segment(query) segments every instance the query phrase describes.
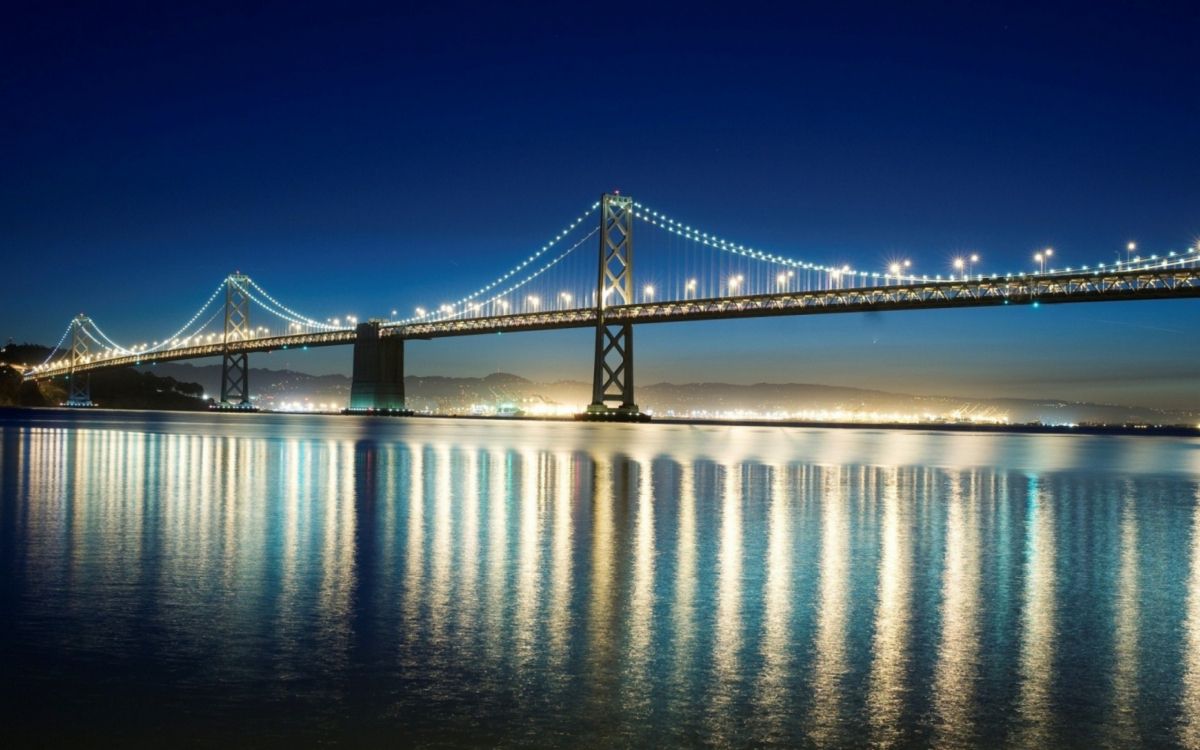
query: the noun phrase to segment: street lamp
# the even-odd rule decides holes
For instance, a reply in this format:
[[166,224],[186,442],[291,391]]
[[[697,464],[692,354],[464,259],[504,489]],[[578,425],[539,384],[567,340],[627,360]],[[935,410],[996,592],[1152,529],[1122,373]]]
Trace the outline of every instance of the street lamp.
[[1137,247],[1136,243],[1132,241],[1127,243],[1126,251],[1127,249],[1126,262],[1128,264],[1131,254],[1136,251]]
[[973,270],[974,266],[979,260],[979,254],[973,253],[969,256],[968,275],[973,275]]
[[655,289],[653,285],[648,284],[644,286],[643,292],[645,300],[652,300],[654,293]]
[[687,298],[689,293],[690,293],[694,296],[697,285],[697,280],[693,278],[687,281],[685,288],[685,299]]
[[560,298],[562,301],[564,306],[569,305],[572,299],[572,295],[567,292],[560,293]]
[[527,307],[537,310],[540,303],[540,298],[536,295],[529,295],[527,298]]
[[965,261],[962,257],[954,258],[953,265],[954,267],[961,275],[965,265]]
[[1046,261],[1053,256],[1053,248],[1046,248],[1045,250],[1037,253],[1033,256],[1035,261],[1039,263],[1039,273],[1044,274]]

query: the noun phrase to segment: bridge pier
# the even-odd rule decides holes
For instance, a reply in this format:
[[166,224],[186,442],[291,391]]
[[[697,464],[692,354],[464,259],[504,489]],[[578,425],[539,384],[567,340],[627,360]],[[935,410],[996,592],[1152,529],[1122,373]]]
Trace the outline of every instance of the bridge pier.
[[404,377],[404,339],[399,336],[380,336],[380,320],[371,320],[357,325],[354,347],[353,372],[349,407],[342,413],[353,414],[377,414],[403,416],[412,415],[413,411],[406,409]]
[[87,319],[81,314],[72,321],[71,369],[69,377],[68,399],[64,405],[75,408],[95,406],[90,397],[90,372],[76,372],[76,366],[86,361],[90,353],[90,345],[83,329]]
[[634,383],[633,328],[631,324],[607,324],[604,310],[611,304],[623,305],[634,302],[633,272],[632,268],[634,207],[631,197],[605,193],[601,200],[601,212],[599,268],[597,288],[597,318],[595,343],[592,402],[578,419],[593,421],[648,421],[650,416],[641,412],[634,400]]

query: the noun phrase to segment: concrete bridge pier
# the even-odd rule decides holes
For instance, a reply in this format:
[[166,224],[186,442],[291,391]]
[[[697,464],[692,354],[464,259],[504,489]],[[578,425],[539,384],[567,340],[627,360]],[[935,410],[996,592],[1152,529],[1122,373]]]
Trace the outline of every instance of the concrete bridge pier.
[[381,336],[381,321],[375,319],[357,325],[354,347],[353,371],[350,402],[344,413],[357,414],[411,415],[413,411],[406,409],[404,378],[404,339],[399,336]]

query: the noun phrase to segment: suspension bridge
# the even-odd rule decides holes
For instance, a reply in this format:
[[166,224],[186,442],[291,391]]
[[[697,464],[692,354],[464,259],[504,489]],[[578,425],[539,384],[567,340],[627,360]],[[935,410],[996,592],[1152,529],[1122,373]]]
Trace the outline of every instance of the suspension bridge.
[[[637,421],[647,419],[636,404],[634,388],[634,326],[642,324],[714,319],[897,310],[1200,297],[1200,245],[1143,257],[1130,245],[1125,259],[1067,268],[1046,268],[1054,253],[1048,248],[1033,256],[1039,268],[999,274],[976,272],[977,255],[954,259],[953,272],[931,276],[912,273],[910,259],[893,259],[883,271],[861,271],[845,264],[814,263],[739,244],[679,221],[620,194],[606,194],[542,246],[490,282],[458,299],[402,317],[395,315],[367,320],[310,317],[280,302],[251,277],[237,272],[223,279],[201,307],[172,333],[151,343],[120,345],[85,314],[74,317],[46,361],[25,371],[26,380],[68,379],[68,406],[90,406],[90,373],[105,369],[208,357],[223,358],[219,408],[252,410],[248,355],[280,349],[353,345],[353,375],[349,412],[405,414],[404,342],[470,335],[573,328],[595,329],[592,401],[582,419]],[[637,285],[634,274],[634,227],[639,227]],[[251,311],[266,315],[270,325],[251,325]],[[596,242],[598,256],[585,251]]]

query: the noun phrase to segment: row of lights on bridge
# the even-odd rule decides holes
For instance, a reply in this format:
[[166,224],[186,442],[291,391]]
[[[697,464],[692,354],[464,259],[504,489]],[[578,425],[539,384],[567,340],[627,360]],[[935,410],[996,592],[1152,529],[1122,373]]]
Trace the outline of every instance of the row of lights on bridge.
[[[831,283],[838,283],[843,276],[882,277],[886,281],[929,281],[927,276],[918,277],[910,273],[911,260],[892,261],[884,274],[855,271],[847,265],[826,270]],[[150,344],[140,344],[128,349],[108,347],[100,356],[108,357],[151,352],[162,347],[173,347],[211,343],[225,338],[220,334],[198,334],[181,339],[170,339]],[[981,260],[978,253],[953,258],[951,264],[957,275],[966,280],[973,276],[974,266]],[[1158,261],[1160,256],[1152,255],[1145,261],[1136,254],[1137,244],[1131,240],[1126,246],[1125,261],[1119,259],[1113,264],[1118,270],[1146,262]],[[477,312],[486,304],[494,304],[503,312],[509,311],[511,304],[505,299],[495,299],[485,302],[464,302],[462,313]],[[1054,256],[1053,248],[1048,247],[1033,254],[1033,261],[1038,264],[1038,274],[1045,274],[1047,265]],[[742,273],[727,277],[725,287],[729,295],[742,290],[746,278]],[[525,312],[540,310],[542,300],[540,295],[532,294],[525,297]],[[795,270],[777,273],[776,280],[781,289],[786,289],[795,275]],[[698,280],[692,277],[684,284],[684,298],[694,297],[698,288]],[[657,289],[652,283],[642,286],[643,301],[652,301]],[[270,329],[263,325],[251,329],[251,336],[270,336]],[[574,298],[570,292],[564,291],[557,295],[563,306],[569,305]],[[455,305],[443,304],[436,311],[446,315],[454,315]],[[424,307],[416,307],[417,318],[425,318],[430,314]],[[306,326],[291,321],[288,331],[299,331]],[[344,319],[352,326],[357,325],[359,318],[348,314]],[[326,323],[339,327],[343,318],[327,318]],[[1200,242],[1194,247],[1187,248],[1186,254],[1200,253]],[[392,319],[397,318],[398,310],[391,310]],[[1174,258],[1179,255],[1173,251],[1167,257]],[[956,276],[952,273],[947,280],[955,280]],[[1102,262],[1097,269],[1106,268]],[[1049,273],[1058,273],[1052,267]],[[1079,270],[1089,270],[1086,265]]]
[[[891,262],[883,274],[868,274],[876,278],[882,277],[885,281],[930,281],[928,276],[917,276],[910,271],[912,264],[911,260],[906,259]],[[947,275],[947,280],[967,280],[975,276],[975,268],[982,258],[979,253],[954,257],[950,264],[955,272]],[[827,271],[832,283],[839,283],[844,277],[867,276],[866,272],[856,271],[847,264],[839,268],[833,268]],[[476,302],[463,305],[462,313],[478,312],[484,304],[495,304],[501,311],[508,312],[511,306],[504,298],[482,303]],[[1034,253],[1033,259],[1038,265],[1038,274],[1045,274],[1047,265],[1054,256],[1054,249],[1049,247]],[[741,290],[745,281],[743,273],[729,276],[725,284],[726,293],[733,294]],[[1124,264],[1120,259],[1114,264],[1118,267],[1142,262],[1142,257],[1132,256],[1136,249],[1136,243],[1130,241],[1126,246],[1127,254]],[[775,280],[781,289],[786,289],[795,275],[794,269],[778,273]],[[540,309],[541,299],[539,295],[528,295],[525,299],[525,311],[536,311]],[[698,280],[692,277],[684,285],[684,297],[694,296],[698,288]],[[652,283],[642,287],[642,301],[653,301],[656,289]],[[455,314],[455,305],[443,304],[435,312],[449,316]],[[431,312],[423,307],[417,307],[415,311],[418,318],[428,318]],[[569,303],[573,297],[569,292],[561,292],[559,298],[565,303]],[[1187,252],[1193,254],[1200,250],[1199,244],[1194,248],[1189,248]],[[1158,255],[1152,255],[1149,260],[1158,260]],[[392,310],[393,319],[398,311]],[[1050,273],[1058,273],[1052,267]],[[941,281],[942,277],[938,275],[935,279]]]

